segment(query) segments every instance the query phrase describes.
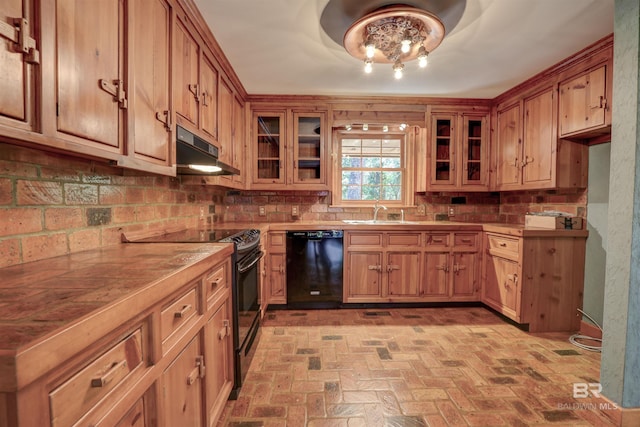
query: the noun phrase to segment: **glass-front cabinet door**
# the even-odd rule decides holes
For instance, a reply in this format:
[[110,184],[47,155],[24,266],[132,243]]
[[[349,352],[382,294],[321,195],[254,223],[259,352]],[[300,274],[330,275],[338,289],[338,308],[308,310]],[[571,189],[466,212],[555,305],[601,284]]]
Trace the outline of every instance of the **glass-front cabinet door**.
[[258,183],[285,183],[284,167],[285,145],[285,112],[254,112],[253,117],[253,135],[255,136],[254,147],[254,167],[253,171],[254,177],[253,182]]
[[294,127],[293,132],[293,164],[292,179],[294,184],[316,184],[325,182],[325,175],[323,158],[324,154],[324,145],[325,133],[324,129],[325,117],[324,113],[315,113],[297,112],[293,111],[293,118]]
[[433,115],[432,120],[431,157],[430,161],[431,165],[430,183],[432,186],[449,185],[455,185],[456,181],[455,176],[456,172],[455,167],[455,129],[454,125],[456,117],[455,115]]
[[487,116],[463,116],[463,122],[462,167],[462,186],[474,185],[487,186],[487,165],[488,139],[486,138],[487,122]]

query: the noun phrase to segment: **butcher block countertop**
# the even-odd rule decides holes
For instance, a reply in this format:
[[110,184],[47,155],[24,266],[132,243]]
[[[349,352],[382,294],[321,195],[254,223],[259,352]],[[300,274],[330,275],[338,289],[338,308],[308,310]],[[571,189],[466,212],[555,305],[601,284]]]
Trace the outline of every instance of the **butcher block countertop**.
[[231,255],[233,251],[233,244],[182,244],[154,244],[116,245],[14,266],[0,269],[0,385],[0,391],[14,391],[42,375],[113,329],[115,321],[127,319],[153,305]]

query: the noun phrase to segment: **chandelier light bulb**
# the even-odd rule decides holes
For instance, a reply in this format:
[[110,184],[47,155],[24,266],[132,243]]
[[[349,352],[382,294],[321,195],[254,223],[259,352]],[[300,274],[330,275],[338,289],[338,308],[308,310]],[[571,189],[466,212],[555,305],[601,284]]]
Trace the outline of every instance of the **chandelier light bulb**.
[[405,36],[401,42],[401,52],[406,54],[407,53],[410,51],[411,47],[412,40],[411,40],[410,36],[406,35]]
[[366,60],[365,58],[365,63],[364,72],[368,74],[372,72],[373,66],[373,62],[371,59],[367,58]]
[[351,124],[347,124],[345,127],[345,128],[347,131],[351,131],[352,130],[352,126]]
[[404,66],[399,60],[397,61],[396,61],[393,67],[394,73],[394,77],[397,79],[401,79],[403,76],[403,70]]
[[365,122],[362,126],[362,130],[364,131],[368,131],[368,124],[366,123]]
[[383,129],[382,127],[383,132],[388,132],[389,128],[388,130],[388,125],[383,125]]
[[365,44],[365,53],[367,58],[371,59],[374,57],[375,53],[375,44],[371,38],[368,38]]
[[428,53],[424,47],[425,46],[421,46],[418,52],[418,57],[417,55],[418,63],[418,64],[420,68],[424,68],[427,66],[428,62]]
[[404,131],[406,129],[407,125],[406,123],[402,123],[399,125],[399,129],[402,131]]

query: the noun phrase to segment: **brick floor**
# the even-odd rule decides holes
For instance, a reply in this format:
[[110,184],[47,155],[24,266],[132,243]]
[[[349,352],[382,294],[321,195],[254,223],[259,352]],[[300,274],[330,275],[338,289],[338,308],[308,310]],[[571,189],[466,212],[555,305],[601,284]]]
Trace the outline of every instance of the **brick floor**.
[[233,427],[286,426],[337,427],[374,426],[405,427],[440,426],[612,426],[604,414],[608,409],[606,401],[596,398],[573,398],[573,383],[598,383],[601,354],[580,349],[568,342],[569,333],[528,334],[481,307],[447,308],[430,308],[311,310],[301,311],[269,311],[263,321],[262,333],[254,359],[238,399],[227,403],[219,425]]

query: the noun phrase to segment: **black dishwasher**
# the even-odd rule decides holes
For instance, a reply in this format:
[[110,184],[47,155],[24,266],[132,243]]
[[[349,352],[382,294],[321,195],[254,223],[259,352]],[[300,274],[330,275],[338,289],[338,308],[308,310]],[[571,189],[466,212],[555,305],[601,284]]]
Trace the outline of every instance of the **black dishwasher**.
[[342,304],[343,282],[343,230],[325,230],[323,231],[287,231],[286,264],[287,282],[287,307],[295,309],[314,308],[337,308]]

